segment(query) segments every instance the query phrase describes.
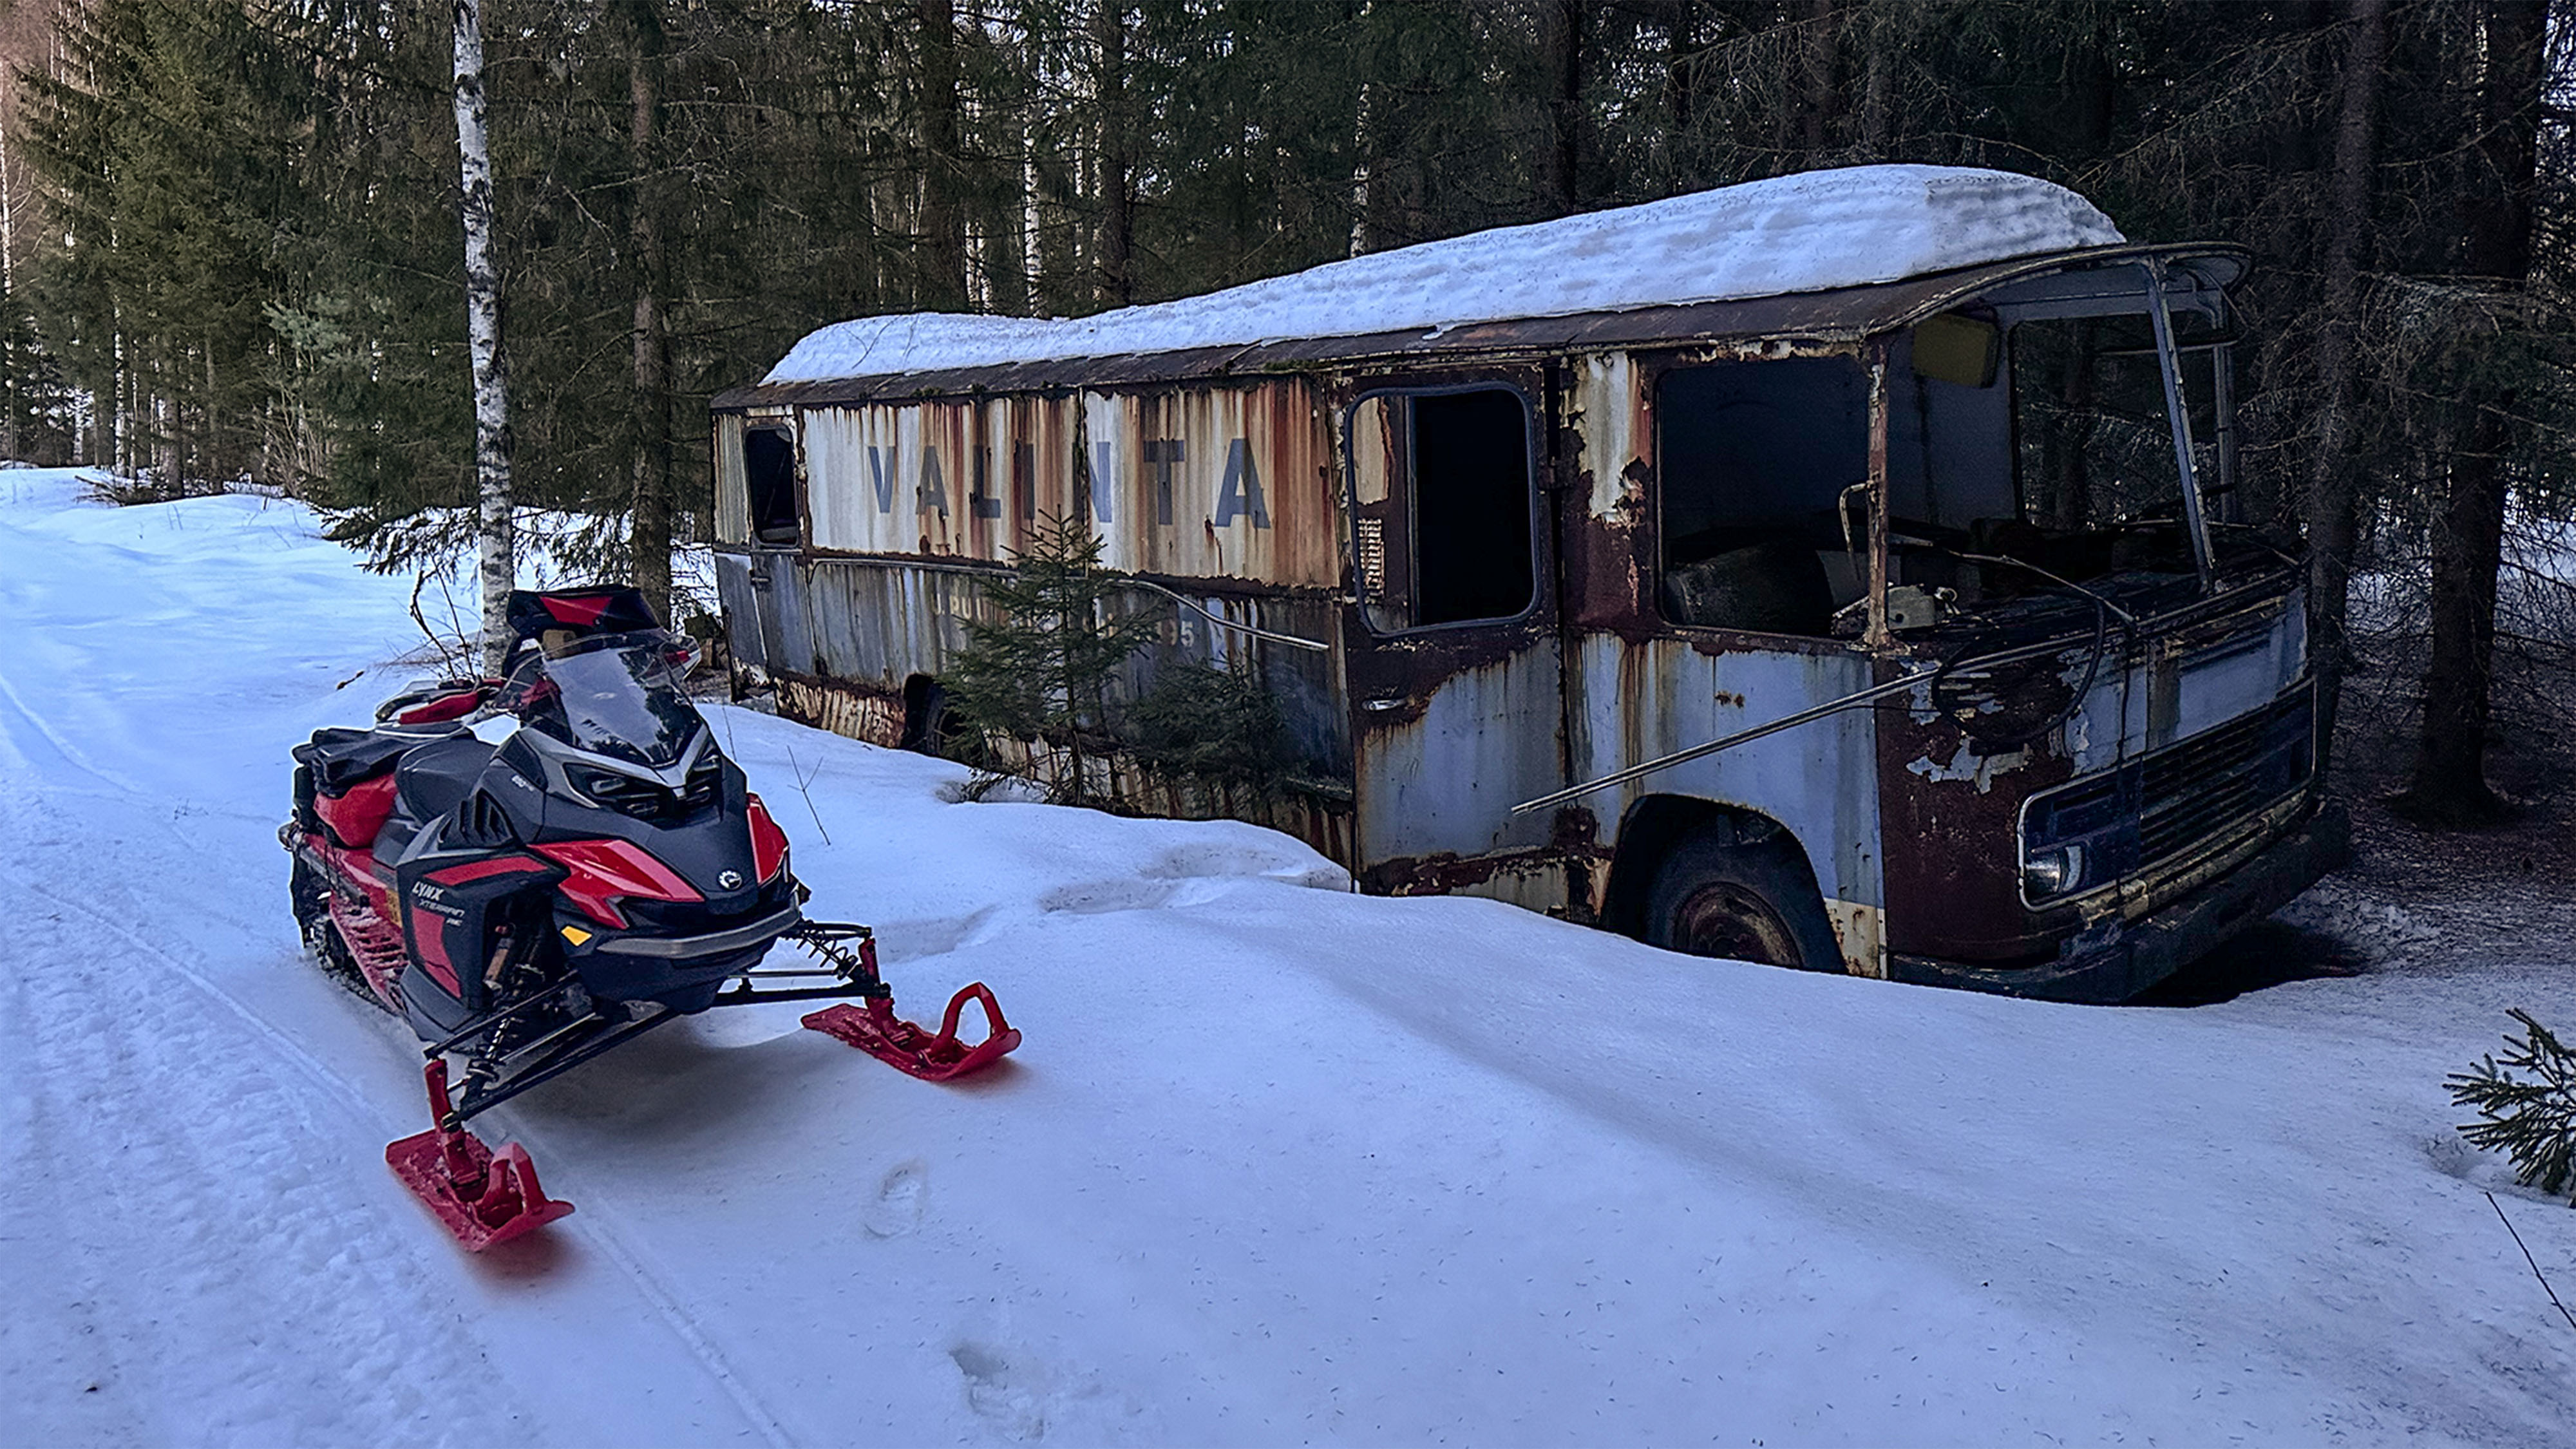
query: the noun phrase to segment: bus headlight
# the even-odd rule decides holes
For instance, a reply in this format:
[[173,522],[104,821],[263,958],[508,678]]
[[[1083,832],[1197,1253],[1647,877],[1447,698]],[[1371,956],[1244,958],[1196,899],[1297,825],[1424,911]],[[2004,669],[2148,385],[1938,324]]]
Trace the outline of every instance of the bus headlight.
[[2068,844],[2035,852],[2026,859],[2024,867],[2024,890],[2028,898],[2034,902],[2067,893],[2079,887],[2083,881],[2084,854],[2081,845]]

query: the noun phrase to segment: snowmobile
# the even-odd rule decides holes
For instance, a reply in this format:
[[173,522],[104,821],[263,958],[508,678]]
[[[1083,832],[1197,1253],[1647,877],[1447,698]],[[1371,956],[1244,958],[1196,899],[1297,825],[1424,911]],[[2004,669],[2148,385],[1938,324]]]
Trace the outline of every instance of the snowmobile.
[[[528,1153],[514,1141],[496,1152],[465,1127],[478,1114],[665,1024],[719,1006],[840,998],[802,1021],[918,1077],[944,1081],[986,1068],[1020,1042],[982,982],[956,992],[936,1033],[895,1016],[868,927],[805,918],[810,893],[790,870],[788,839],[681,688],[692,647],[663,628],[635,589],[598,587],[512,592],[507,611],[514,642],[505,678],[427,680],[385,702],[372,729],[325,728],[295,748],[293,813],[279,837],[292,856],[291,907],[308,951],[349,989],[408,1022],[426,1044],[424,1075],[433,1127],[387,1147],[387,1164],[470,1251],[515,1238],[573,1211],[544,1193]],[[959,1040],[960,1012],[973,1001],[989,1027],[980,1043]],[[760,969],[771,948],[783,943],[807,954],[804,967]],[[449,1058],[461,1060],[462,1076],[451,1091]]]

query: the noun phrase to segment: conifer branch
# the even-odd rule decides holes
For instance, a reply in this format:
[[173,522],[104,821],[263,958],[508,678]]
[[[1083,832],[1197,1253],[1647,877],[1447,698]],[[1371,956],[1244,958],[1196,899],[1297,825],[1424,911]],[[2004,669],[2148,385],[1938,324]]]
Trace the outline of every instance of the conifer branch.
[[2576,1055],[2524,1010],[2508,1012],[2524,1029],[2521,1039],[2506,1035],[2504,1056],[2486,1055],[2467,1072],[2450,1075],[2444,1082],[2456,1104],[2475,1108],[2481,1120],[2457,1128],[2478,1149],[2504,1152],[2515,1166],[2518,1181],[2554,1195],[2568,1190],[2576,1178]]

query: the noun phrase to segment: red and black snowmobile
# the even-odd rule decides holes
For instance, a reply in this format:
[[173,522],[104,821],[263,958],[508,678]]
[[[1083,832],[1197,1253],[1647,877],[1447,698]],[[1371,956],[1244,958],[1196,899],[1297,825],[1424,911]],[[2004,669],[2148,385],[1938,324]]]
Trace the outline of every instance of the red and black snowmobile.
[[[677,1018],[723,1005],[842,998],[803,1021],[924,1079],[945,1080],[987,1067],[1020,1041],[981,982],[957,992],[935,1034],[894,1016],[867,927],[806,920],[785,836],[681,688],[690,646],[663,629],[636,590],[607,587],[512,594],[513,661],[504,680],[446,680],[418,686],[383,705],[374,729],[325,729],[294,749],[294,815],[279,834],[293,856],[292,909],[311,953],[354,991],[406,1019],[425,1041],[432,1129],[388,1146],[387,1162],[470,1250],[507,1240],[573,1210],[544,1195],[526,1151],[514,1142],[494,1153],[464,1123],[494,1105]],[[814,958],[806,969],[758,969],[770,948],[784,941]],[[989,1032],[973,1045],[957,1038],[960,1011],[970,999],[983,1006]],[[449,1057],[462,1060],[462,1078],[450,1092]]]

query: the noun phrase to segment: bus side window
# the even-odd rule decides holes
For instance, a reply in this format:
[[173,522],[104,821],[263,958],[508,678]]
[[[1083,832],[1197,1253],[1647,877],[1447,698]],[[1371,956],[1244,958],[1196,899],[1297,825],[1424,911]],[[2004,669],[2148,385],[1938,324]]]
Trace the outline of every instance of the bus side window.
[[1836,607],[1860,596],[1863,572],[1848,545],[1838,511],[1844,489],[1867,476],[1867,374],[1853,358],[1826,357],[1716,364],[1674,369],[1660,377],[1655,394],[1662,558],[1658,597],[1671,623],[1811,636],[1827,635]]
[[1528,404],[1515,389],[1489,388],[1376,394],[1356,403],[1348,419],[1354,526],[1353,553],[1361,600],[1371,626],[1382,632],[1518,618],[1533,606],[1536,596],[1533,544],[1534,482]]
[[744,464],[751,526],[755,540],[762,544],[793,546],[803,541],[796,486],[793,447],[787,432],[770,428],[750,428],[743,433]]

